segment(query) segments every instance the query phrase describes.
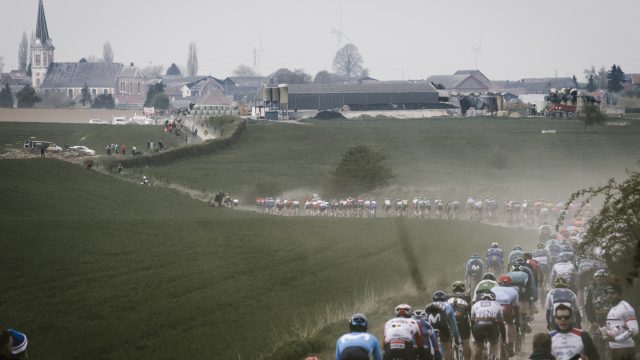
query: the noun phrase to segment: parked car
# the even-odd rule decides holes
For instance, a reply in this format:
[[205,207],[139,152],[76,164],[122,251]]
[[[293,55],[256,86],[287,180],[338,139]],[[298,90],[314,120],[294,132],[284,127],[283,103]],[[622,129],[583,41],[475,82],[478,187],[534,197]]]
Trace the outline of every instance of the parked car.
[[108,122],[98,119],[92,119],[88,121],[90,122],[88,123],[93,124],[109,124]]
[[53,143],[51,143],[46,149],[47,152],[51,152],[56,153],[62,152],[63,149],[59,146]]
[[145,116],[134,116],[130,119],[133,124],[140,125],[152,125],[154,124],[154,120]]
[[117,125],[125,125],[130,124],[133,122],[129,119],[128,121],[125,116],[119,117],[114,116],[112,120],[112,124]]
[[87,156],[95,156],[95,150],[90,149],[85,146],[71,146],[70,148],[69,146],[69,151],[77,153],[80,155]]

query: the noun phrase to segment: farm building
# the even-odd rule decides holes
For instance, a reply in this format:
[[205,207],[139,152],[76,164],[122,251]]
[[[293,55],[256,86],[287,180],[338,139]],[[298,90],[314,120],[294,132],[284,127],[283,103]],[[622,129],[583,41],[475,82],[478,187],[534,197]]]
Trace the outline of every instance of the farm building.
[[289,84],[289,110],[316,110],[339,109],[346,105],[352,110],[412,109],[438,108],[438,92],[432,85],[424,82],[420,83],[400,82],[371,82],[359,84]]

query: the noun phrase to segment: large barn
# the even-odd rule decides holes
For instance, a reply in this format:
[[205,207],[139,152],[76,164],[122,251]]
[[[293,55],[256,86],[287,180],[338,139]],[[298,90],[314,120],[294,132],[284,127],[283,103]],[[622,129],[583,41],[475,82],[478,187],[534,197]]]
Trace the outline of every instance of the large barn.
[[346,105],[352,110],[417,109],[438,108],[438,92],[431,84],[424,82],[419,83],[401,82],[368,82],[370,83],[352,84],[289,84],[288,106],[290,110],[316,110],[339,109]]

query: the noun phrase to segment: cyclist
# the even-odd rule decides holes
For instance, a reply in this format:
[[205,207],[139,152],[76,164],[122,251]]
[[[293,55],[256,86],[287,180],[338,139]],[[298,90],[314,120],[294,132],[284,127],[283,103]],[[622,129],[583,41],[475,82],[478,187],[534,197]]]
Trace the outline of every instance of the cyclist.
[[538,230],[539,234],[539,239],[541,242],[546,241],[551,238],[552,234],[552,229],[548,222],[543,222],[543,223],[539,228]]
[[600,269],[595,272],[593,276],[593,282],[591,287],[586,287],[585,302],[585,312],[592,329],[603,327],[606,325],[606,316],[610,308],[610,305],[604,292],[609,278],[607,271],[603,269]]
[[558,360],[582,359],[595,360],[600,360],[599,355],[590,336],[587,332],[573,327],[572,317],[572,313],[577,312],[567,305],[561,304],[553,311],[554,321],[554,326],[557,330],[551,331],[549,335],[552,337],[552,354]]
[[502,310],[499,304],[495,300],[495,294],[491,292],[480,294],[480,300],[472,306],[471,317],[472,331],[474,339],[474,345],[473,360],[481,360],[485,341],[488,341],[490,345],[489,356],[490,359],[496,359],[496,354],[498,354],[498,341],[500,337],[505,343],[505,330]]
[[479,294],[489,292],[493,287],[497,286],[496,277],[495,273],[488,272],[483,275],[483,280],[481,280],[475,288],[472,301],[475,303],[479,298]]
[[519,303],[519,298],[518,291],[513,288],[513,283],[511,277],[507,275],[502,275],[498,280],[499,286],[492,288],[491,290],[495,295],[497,303],[502,307],[503,317],[507,333],[507,337],[506,348],[509,354],[508,356],[511,357],[515,355],[514,348],[516,332],[516,328],[520,328]]
[[411,360],[415,359],[414,352],[414,344],[420,357],[425,359],[424,340],[418,322],[412,318],[412,307],[406,304],[400,304],[395,309],[395,318],[386,322],[384,330],[384,354],[385,359],[394,359]]
[[462,343],[462,354],[464,359],[470,359],[471,355],[471,348],[469,342],[471,334],[470,316],[471,302],[469,297],[466,292],[466,284],[461,281],[455,281],[452,286],[453,292],[447,301],[455,311],[456,323]]
[[355,360],[370,359],[370,354],[376,360],[382,360],[382,356],[378,341],[374,335],[367,333],[368,322],[365,315],[359,313],[353,315],[349,321],[349,333],[342,336],[337,340],[336,347],[336,360]]
[[427,306],[427,308],[432,305],[440,305],[444,310],[444,317],[451,332],[451,335],[449,339],[441,338],[442,342],[442,347],[444,350],[444,360],[450,360],[453,358],[451,351],[446,351],[452,348],[451,343],[452,338],[457,347],[461,345],[460,336],[456,322],[456,316],[455,311],[447,301],[447,295],[443,290],[439,290],[433,293],[433,302]]
[[554,323],[553,317],[555,313],[555,309],[561,304],[577,310],[572,312],[572,322],[576,327],[581,328],[581,318],[576,294],[568,288],[568,284],[566,279],[562,277],[557,277],[554,281],[554,288],[547,294],[546,305],[546,311],[547,327],[550,331]]
[[487,270],[495,273],[502,273],[503,267],[503,259],[504,253],[497,242],[492,242],[491,247],[487,250],[486,257]]
[[[512,267],[510,272],[506,274],[512,278],[512,285],[518,292],[519,300],[520,304],[519,309],[521,319],[528,320],[532,319],[531,303],[533,300],[532,294],[534,290],[534,286],[532,279],[525,269],[522,265],[517,264]],[[527,321],[519,321],[525,332],[532,332]]]
[[439,346],[439,340],[437,334],[435,330],[429,323],[426,317],[426,313],[421,310],[416,310],[413,314],[413,318],[417,321],[421,331],[423,337],[425,354],[427,360],[442,360],[442,355]]
[[561,251],[561,248],[557,240],[551,239],[544,244],[549,254],[549,261],[548,265],[550,268],[554,266],[556,262]]
[[522,248],[520,245],[516,245],[510,253],[508,257],[508,265],[509,267],[515,264],[515,260],[519,257],[522,257],[524,253],[523,254]]
[[474,253],[467,262],[465,268],[465,280],[470,288],[475,288],[479,281],[480,281],[481,277],[484,272],[484,265],[478,254]]
[[562,277],[567,279],[569,288],[575,292],[577,287],[577,283],[576,279],[577,269],[575,265],[571,263],[569,257],[567,253],[560,253],[558,257],[558,261],[553,267],[549,279],[550,283],[555,283],[555,279],[558,277]]
[[443,291],[439,290],[434,293],[432,298],[433,302],[428,305],[425,309],[430,323],[439,333],[445,360],[452,360],[452,339],[457,347],[461,345],[461,341],[456,322],[455,311],[447,302],[447,294]]

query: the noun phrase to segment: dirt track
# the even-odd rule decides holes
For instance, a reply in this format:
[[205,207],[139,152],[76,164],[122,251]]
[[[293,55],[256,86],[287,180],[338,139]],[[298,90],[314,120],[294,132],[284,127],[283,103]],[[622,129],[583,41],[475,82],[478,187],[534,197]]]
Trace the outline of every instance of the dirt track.
[[123,116],[130,117],[136,114],[142,114],[142,110],[117,110],[95,109],[8,109],[0,108],[0,122],[35,122],[58,123],[88,123],[90,119],[99,119],[104,121],[111,122],[113,116]]

